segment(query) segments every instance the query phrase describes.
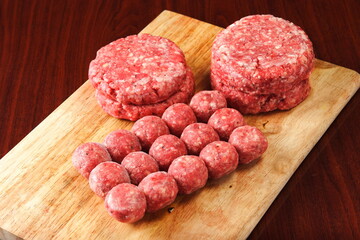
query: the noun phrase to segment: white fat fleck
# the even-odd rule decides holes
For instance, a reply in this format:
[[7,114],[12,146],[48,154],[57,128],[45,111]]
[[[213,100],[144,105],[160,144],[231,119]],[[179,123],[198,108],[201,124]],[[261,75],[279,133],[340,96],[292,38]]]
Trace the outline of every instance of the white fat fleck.
[[171,76],[153,76],[153,79],[157,81],[158,82],[169,82],[173,79],[172,78]]
[[141,80],[137,81],[138,86],[139,85],[143,85],[147,84],[150,80],[149,78],[142,78]]
[[211,108],[216,108],[217,107],[215,102],[210,102],[210,104],[209,104]]
[[249,64],[247,62],[241,61],[236,61],[237,64],[242,67],[245,67]]
[[227,55],[221,55],[221,58],[226,61],[230,60],[229,59]]
[[145,62],[140,65],[145,68],[153,66],[154,67],[156,67],[156,63],[152,62]]

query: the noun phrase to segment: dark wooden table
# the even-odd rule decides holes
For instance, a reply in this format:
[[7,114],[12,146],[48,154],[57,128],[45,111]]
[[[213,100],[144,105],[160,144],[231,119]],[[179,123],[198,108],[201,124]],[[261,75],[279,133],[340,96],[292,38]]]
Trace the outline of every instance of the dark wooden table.
[[[167,9],[223,27],[228,25],[246,15],[262,13],[269,13],[289,20],[300,26],[306,31],[313,42],[317,58],[360,72],[360,0],[326,0],[296,1],[287,0],[263,1],[229,1],[225,0],[213,1],[187,0],[175,1],[140,1],[136,0],[122,1],[78,1],[74,0],[62,1],[55,0],[39,1],[2,0],[0,6],[0,157],[2,157],[81,85],[87,78],[88,65],[100,47],[118,38],[137,33],[163,10]],[[358,92],[347,105],[304,161],[274,202],[252,233],[249,239],[360,239],[360,126],[360,95]]]

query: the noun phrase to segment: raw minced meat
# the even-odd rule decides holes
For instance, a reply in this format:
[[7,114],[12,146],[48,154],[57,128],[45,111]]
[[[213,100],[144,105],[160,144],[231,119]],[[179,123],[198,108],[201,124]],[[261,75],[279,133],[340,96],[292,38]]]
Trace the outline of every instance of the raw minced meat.
[[[243,113],[254,113],[271,111],[277,109],[288,109],[294,107],[308,96],[310,85],[304,88],[301,88],[309,77],[314,65],[314,53],[312,44],[305,32],[301,28],[286,20],[269,15],[251,15],[243,18],[229,26],[217,35],[212,47],[211,70],[211,87],[223,93],[228,101],[229,105],[238,109]],[[302,89],[286,99],[287,103],[283,104],[284,94],[294,93],[293,88]],[[257,98],[262,98],[257,107]],[[294,102],[288,98],[295,98]]]

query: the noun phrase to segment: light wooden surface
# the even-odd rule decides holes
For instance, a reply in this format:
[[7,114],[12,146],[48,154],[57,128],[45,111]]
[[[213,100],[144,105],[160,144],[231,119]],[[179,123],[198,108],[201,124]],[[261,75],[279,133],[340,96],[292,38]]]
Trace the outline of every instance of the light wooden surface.
[[[115,119],[105,114],[97,104],[93,95],[94,91],[88,81],[82,86],[27,136],[0,161],[0,227],[24,239],[187,239],[243,239],[247,237],[299,165],[359,87],[360,78],[358,73],[317,59],[315,69],[311,77],[312,91],[310,95],[302,104],[290,111],[278,112],[246,117],[249,124],[259,127],[269,139],[269,148],[260,160],[253,164],[241,167],[232,174],[217,181],[211,181],[201,190],[189,196],[178,196],[176,202],[170,206],[175,209],[170,213],[165,209],[153,214],[147,214],[143,220],[134,224],[124,224],[117,222],[106,213],[102,200],[94,195],[89,188],[86,180],[76,172],[71,163],[71,153],[82,142],[95,141],[101,142],[110,131],[121,128],[129,129],[132,123]],[[142,31],[172,39],[184,51],[189,65],[193,70],[197,83],[197,90],[209,87],[210,47],[215,36],[221,28],[168,11],[164,11]]]

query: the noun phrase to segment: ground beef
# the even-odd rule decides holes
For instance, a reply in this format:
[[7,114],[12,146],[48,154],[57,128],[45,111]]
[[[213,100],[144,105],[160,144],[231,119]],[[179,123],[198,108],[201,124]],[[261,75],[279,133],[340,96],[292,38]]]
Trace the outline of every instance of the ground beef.
[[140,105],[157,103],[165,100],[178,91],[183,80],[186,74],[186,66],[184,54],[173,42],[168,39],[158,36],[153,36],[149,34],[138,34],[119,39],[101,48],[97,53],[96,58],[90,63],[89,72],[89,78],[96,89],[111,96],[119,102],[126,104]]
[[197,121],[196,117],[193,111],[189,105],[182,103],[178,103],[173,105],[172,105],[166,109],[162,116],[162,118],[165,122],[169,128],[170,132],[174,135],[180,137],[181,134],[185,127],[193,123],[196,123]]
[[209,144],[202,149],[199,156],[205,163],[209,173],[209,178],[217,179],[221,177],[230,173],[236,169],[238,165],[238,160],[239,156],[234,146],[227,142],[221,141],[216,141]]
[[104,143],[112,158],[112,160],[121,163],[121,162],[125,156],[131,152],[137,151],[141,151],[141,146],[139,140],[135,134],[127,130],[121,129],[122,130],[117,130],[112,132],[105,137]]
[[144,193],[146,197],[147,203],[147,212],[154,212],[167,206],[174,202],[178,192],[178,187],[176,183],[175,179],[166,172],[160,171],[162,172],[158,172],[152,173],[147,176],[140,182],[139,187]]
[[161,117],[163,113],[167,108],[173,104],[178,103],[189,103],[190,99],[194,93],[195,82],[191,70],[187,67],[187,73],[183,82],[178,92],[177,92],[165,100],[157,103],[140,105],[126,104],[116,101],[117,100],[105,93],[98,90],[97,89],[95,95],[98,102],[105,112],[114,117],[128,120],[135,121],[142,117],[149,115],[156,115]]
[[149,151],[149,154],[156,160],[159,165],[159,168],[162,170],[167,171],[169,166],[175,158],[187,154],[187,150],[185,145],[183,141],[177,137],[173,135],[163,135],[159,137],[158,137],[152,145]]
[[205,186],[208,178],[208,171],[204,162],[200,157],[191,155],[186,155],[177,158],[172,162],[169,168],[168,173],[173,176],[177,183],[179,190],[179,194],[189,194]]
[[119,184],[124,183],[130,183],[130,178],[125,168],[118,163],[114,162],[103,162],[96,166],[91,172],[89,178],[89,185],[92,191],[100,197],[105,198],[106,194],[114,187]]
[[192,98],[190,102],[190,106],[194,112],[199,122],[204,122],[206,123],[212,114],[218,109],[227,107],[227,104],[226,99],[222,93],[218,91],[201,91],[195,94]]
[[111,161],[111,157],[105,146],[102,144],[93,142],[89,142],[83,144],[78,147],[77,147],[72,156],[72,161],[73,165],[78,171],[81,175],[87,178],[89,178],[90,173],[96,166],[102,162]]
[[129,174],[132,183],[136,185],[140,183],[143,178],[150,174],[150,173],[159,171],[159,167],[158,164],[155,159],[146,153],[144,152],[139,151],[137,152],[133,152],[127,155],[123,160],[121,164],[121,165],[125,167],[125,168]]
[[105,207],[110,215],[120,222],[127,223],[132,223],[142,219],[145,213],[146,209],[146,198],[143,192],[139,188],[134,185],[128,183],[124,183],[116,186],[110,190],[105,199]]
[[[246,93],[224,85],[220,84],[223,93],[227,96],[227,100],[229,104],[229,106],[238,109],[241,113],[246,114],[255,114],[261,112],[267,112],[272,111],[277,109],[282,110],[287,110],[292,108],[303,102],[310,92],[310,86],[309,79],[306,79],[293,86],[293,88],[287,91],[277,95],[275,94],[262,94]],[[212,84],[217,84],[214,80]]]
[[208,144],[214,141],[220,140],[219,139],[219,137],[215,130],[209,125],[204,123],[194,123],[192,124],[191,124],[186,127],[181,135],[181,139],[185,144],[187,148],[189,154],[196,155],[198,155],[203,148]]
[[266,138],[263,134],[258,128],[246,125],[236,128],[231,134],[229,139],[229,143],[233,145],[236,149],[239,155],[239,163],[247,164],[256,159],[260,157],[266,150],[268,146],[268,142]]
[[156,116],[145,116],[135,122],[131,130],[138,138],[140,141],[142,148],[147,152],[155,140],[159,137],[163,135],[169,134],[169,130],[166,124],[160,117]]
[[[309,91],[309,86],[298,92],[289,96],[289,92],[301,85],[304,80],[308,79],[314,64],[314,54],[311,41],[302,29],[286,20],[269,15],[253,15],[241,19],[228,27],[217,35],[212,48],[211,67],[211,87],[223,93],[231,106],[236,108],[243,113],[254,113],[270,111],[277,109],[287,109],[295,106],[301,102],[299,99],[305,99]],[[293,104],[282,104],[285,93],[287,101]],[[261,98],[262,102],[258,104],[257,98]],[[294,98],[297,100],[291,100],[288,98]]]
[[220,138],[226,141],[227,141],[230,135],[234,129],[245,124],[245,121],[241,113],[235,109],[231,108],[223,108],[215,111],[213,115],[209,118],[208,125],[212,126],[217,132],[218,133]]

